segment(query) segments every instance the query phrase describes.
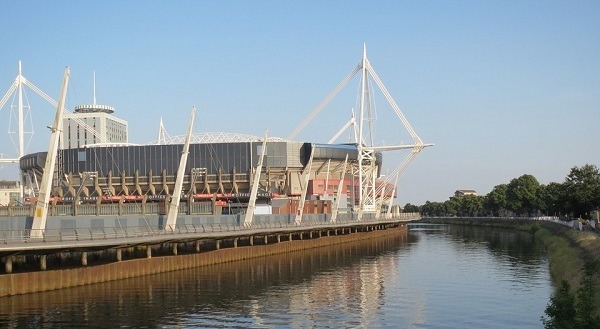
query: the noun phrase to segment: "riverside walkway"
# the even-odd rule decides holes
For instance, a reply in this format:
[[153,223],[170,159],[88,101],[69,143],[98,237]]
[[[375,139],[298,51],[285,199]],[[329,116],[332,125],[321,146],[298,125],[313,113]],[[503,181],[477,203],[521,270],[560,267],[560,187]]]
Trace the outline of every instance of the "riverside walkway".
[[46,270],[46,256],[65,252],[78,254],[82,265],[87,265],[87,252],[115,250],[117,261],[121,261],[121,249],[145,245],[147,252],[147,258],[151,257],[152,246],[171,244],[173,254],[177,255],[177,245],[183,243],[195,243],[197,252],[200,248],[200,241],[214,241],[214,249],[219,249],[222,241],[227,241],[230,246],[237,247],[239,239],[244,239],[247,245],[254,245],[255,239],[261,238],[261,244],[268,244],[270,240],[275,242],[310,239],[318,237],[372,231],[402,225],[421,218],[418,214],[403,213],[392,216],[366,217],[359,221],[351,218],[331,222],[325,215],[322,219],[304,220],[298,224],[292,221],[265,221],[247,226],[229,223],[225,224],[179,225],[172,228],[160,229],[151,226],[143,227],[89,229],[55,230],[46,230],[44,238],[31,238],[31,230],[8,230],[0,231],[0,254],[5,266],[5,273],[12,273],[12,262],[15,257],[24,256],[35,256],[39,261],[39,269]]

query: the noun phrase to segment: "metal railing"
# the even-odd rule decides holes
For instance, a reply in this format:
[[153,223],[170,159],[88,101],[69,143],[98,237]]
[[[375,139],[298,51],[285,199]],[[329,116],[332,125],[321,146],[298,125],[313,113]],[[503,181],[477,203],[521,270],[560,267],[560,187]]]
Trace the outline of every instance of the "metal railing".
[[[71,215],[78,216],[100,216],[123,215],[152,214],[159,214],[159,203],[148,202],[144,204],[140,203],[126,203],[120,204],[116,203],[90,204],[83,203],[74,206],[73,204],[65,204],[49,205],[49,211],[48,216],[67,216]],[[213,210],[211,202],[192,202],[189,207],[187,203],[180,203],[179,208],[179,213],[184,214],[211,214]],[[33,206],[0,206],[0,217],[13,217],[32,216],[33,210]]]
[[0,244],[25,244],[33,242],[53,242],[86,241],[131,238],[167,236],[190,234],[219,233],[263,230],[267,231],[309,228],[317,230],[322,229],[363,225],[374,223],[392,223],[419,219],[418,214],[402,214],[386,218],[364,218],[360,221],[353,219],[339,219],[334,222],[330,221],[330,217],[322,213],[320,219],[304,219],[299,223],[294,222],[293,217],[283,220],[256,222],[246,226],[242,223],[182,224],[162,229],[157,227],[143,226],[96,228],[47,229],[42,231],[42,238],[31,238],[33,230],[0,230]]

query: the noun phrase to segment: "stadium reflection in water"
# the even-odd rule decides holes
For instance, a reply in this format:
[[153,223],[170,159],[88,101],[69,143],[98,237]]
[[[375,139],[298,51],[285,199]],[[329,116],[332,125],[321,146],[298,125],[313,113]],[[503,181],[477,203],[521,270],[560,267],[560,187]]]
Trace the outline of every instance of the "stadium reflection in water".
[[415,325],[426,327],[499,327],[503,324],[518,327],[538,326],[551,290],[545,256],[530,236],[515,232],[474,229],[451,229],[447,230],[403,232],[370,240],[257,259],[173,272],[56,291],[0,299],[0,327],[85,327],[295,327],[408,327]]

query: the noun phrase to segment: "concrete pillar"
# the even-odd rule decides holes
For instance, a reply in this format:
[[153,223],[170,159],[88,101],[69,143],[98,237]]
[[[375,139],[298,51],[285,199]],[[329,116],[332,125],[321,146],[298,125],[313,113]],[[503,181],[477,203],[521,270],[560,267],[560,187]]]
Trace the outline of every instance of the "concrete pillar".
[[172,247],[173,251],[173,255],[177,255],[178,253],[178,245],[177,243],[173,243]]
[[313,237],[313,231],[310,231],[309,234],[309,238],[312,239]]
[[266,234],[264,237],[264,244],[267,245],[268,243],[268,237]]
[[321,230],[319,230],[318,233],[318,237],[321,238],[322,234]]
[[195,250],[196,252],[200,252],[200,241],[196,241],[195,244]]
[[281,241],[281,235],[278,234],[277,237],[277,242],[280,243]]
[[293,239],[292,233],[289,233],[289,241],[292,241]]
[[337,237],[338,233],[338,230],[336,229],[335,228],[334,233]]
[[329,238],[330,234],[330,230],[327,230],[327,235]]
[[9,274],[12,273],[13,268],[12,263],[12,257],[9,256],[9,257],[4,258],[5,266],[5,273]]
[[299,232],[299,239],[302,240],[303,240],[303,232]]
[[148,258],[152,258],[152,249],[150,245],[148,245],[146,251],[146,255],[147,253],[146,257]]
[[220,248],[220,244],[221,240],[216,240],[216,250],[219,250]]
[[88,265],[87,256],[87,252],[82,252],[81,255],[81,264],[82,266],[86,266]]
[[249,242],[250,246],[253,246],[254,244],[254,237],[252,236],[249,237]]
[[40,269],[42,270],[46,270],[47,268],[47,256],[45,255],[41,255],[40,258]]
[[117,249],[116,252],[116,256],[117,262],[121,262],[122,260],[122,249]]
[[238,246],[238,238],[234,238],[233,240],[233,244],[234,248],[237,248]]

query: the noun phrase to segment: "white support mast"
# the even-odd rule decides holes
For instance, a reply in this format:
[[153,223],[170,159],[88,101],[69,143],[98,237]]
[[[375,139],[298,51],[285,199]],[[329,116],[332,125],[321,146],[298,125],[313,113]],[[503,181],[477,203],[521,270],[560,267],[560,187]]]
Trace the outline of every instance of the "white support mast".
[[336,222],[339,209],[342,191],[342,187],[345,185],[344,181],[347,167],[348,159],[348,155],[347,153],[345,159],[344,163],[343,168],[340,174],[340,179],[338,185],[336,196],[336,199],[333,205],[332,213],[331,222]]
[[[434,145],[424,143],[408,122],[404,115],[387,90],[371,65],[366,54],[366,45],[363,45],[363,54],[361,60],[357,66],[317,107],[293,132],[288,138],[292,139],[304,128],[359,71],[361,72],[359,103],[359,117],[346,123],[343,128],[327,143],[333,143],[345,129],[351,125],[355,126],[355,139],[358,150],[358,161],[352,168],[353,177],[358,176],[357,200],[353,201],[354,210],[358,212],[358,220],[362,220],[363,212],[374,213],[377,209],[377,194],[384,186],[376,187],[379,171],[376,160],[378,152],[397,150],[410,149],[411,153],[399,164],[392,175],[403,172],[408,165],[423,148]],[[372,114],[372,98],[369,78],[373,79],[394,111],[413,141],[412,145],[374,146],[374,118]],[[365,128],[365,121],[369,122]]]
[[387,211],[386,218],[391,218],[391,213],[393,204],[393,200],[396,193],[398,181],[400,173],[399,172],[396,176],[394,186],[392,192],[392,193],[388,202],[388,206]]
[[358,220],[361,220],[363,212],[372,212],[376,211],[376,204],[375,185],[377,172],[376,167],[375,151],[370,147],[373,147],[373,132],[370,130],[370,143],[365,146],[364,137],[364,126],[365,116],[371,117],[370,112],[370,101],[368,83],[368,75],[366,51],[366,44],[363,47],[363,56],[361,64],[362,72],[360,102],[360,108],[358,146],[358,167],[359,199],[360,207]]
[[[18,128],[24,127],[23,100],[22,65],[20,60],[19,62],[19,73],[17,78],[18,80],[17,84],[18,86]],[[18,157],[19,159],[24,156],[24,129],[18,129]]]
[[[24,142],[24,128],[23,93],[23,84],[21,80],[22,76],[22,64],[19,59],[19,73],[17,78],[18,80],[17,84],[18,86],[18,157],[19,161],[25,154]],[[22,202],[24,194],[23,174],[20,170],[19,195],[19,201]]]
[[345,124],[327,143],[327,144],[331,144],[336,141],[343,132],[351,126],[352,126],[352,131],[354,139],[354,142],[356,142],[357,138],[356,125],[356,121],[354,115],[354,110],[352,110],[352,115],[351,119],[347,122]]
[[[58,102],[53,99],[36,86],[22,74],[22,62],[19,60],[18,69],[18,74],[10,88],[0,100],[0,110],[2,109],[10,97],[16,90],[17,94],[17,125],[16,129],[17,139],[17,143],[16,147],[17,153],[17,158],[4,158],[0,159],[0,163],[18,163],[21,157],[24,156],[26,151],[25,138],[25,133],[33,133],[33,131],[27,132],[24,127],[25,123],[25,119],[27,116],[24,112],[29,106],[24,104],[24,91],[23,86],[27,86],[49,103],[55,108],[58,107]],[[100,143],[106,143],[108,141],[104,135],[98,133],[95,129],[79,118],[71,117],[71,120],[75,122],[96,137]],[[69,116],[71,113],[63,107],[62,109],[64,116]]]
[[183,147],[179,165],[177,173],[176,180],[172,197],[169,206],[166,225],[165,226],[165,230],[174,231],[175,227],[177,223],[177,219],[183,184],[188,155],[189,153],[189,148],[191,137],[196,109],[197,108],[193,107],[191,115],[187,134],[185,142]]
[[379,198],[378,198],[376,214],[376,218],[379,219],[385,196],[387,185],[386,187],[387,183],[386,182],[382,182],[383,188],[381,191],[381,194]]
[[70,73],[70,69],[67,67],[64,74],[61,92],[53,125],[51,131],[50,141],[43,173],[39,196],[37,202],[32,225],[31,234],[31,238],[43,238],[45,233],[46,222],[52,182],[58,150],[59,141],[63,123],[62,116]]
[[170,137],[164,126],[162,116],[160,119],[158,134],[157,141],[157,145],[163,145],[167,144],[167,140],[171,140],[171,135]]
[[255,204],[257,196],[260,179],[263,163],[264,157],[266,153],[266,144],[268,137],[268,131],[269,130],[265,131],[265,136],[262,143],[261,153],[257,167],[256,167],[252,183],[251,191],[249,201],[248,207],[245,215],[244,222],[244,226],[248,227],[252,226],[254,212],[255,208]]
[[311,174],[315,146],[311,143],[311,152],[310,156],[309,161],[306,166],[303,174],[304,178],[303,183],[301,196],[298,204],[298,208],[296,213],[295,224],[299,225],[301,223],[305,202],[307,192],[308,188],[308,184],[310,179],[310,172]]

